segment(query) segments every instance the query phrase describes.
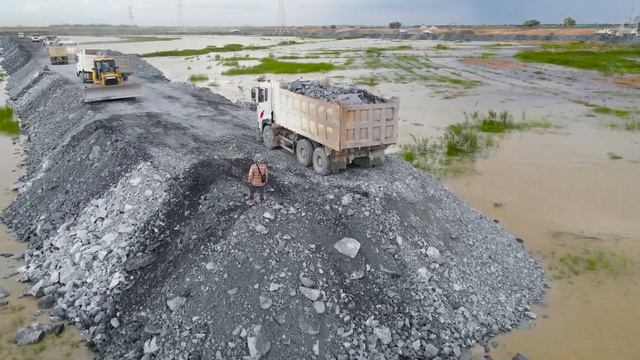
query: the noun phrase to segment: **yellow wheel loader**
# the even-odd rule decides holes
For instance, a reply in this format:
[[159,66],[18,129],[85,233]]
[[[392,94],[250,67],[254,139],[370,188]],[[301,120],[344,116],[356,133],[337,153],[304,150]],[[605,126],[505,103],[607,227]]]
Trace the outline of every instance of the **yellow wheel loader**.
[[84,88],[84,102],[92,102],[139,97],[142,95],[142,88],[140,84],[131,84],[125,83],[132,71],[132,62],[130,57],[124,56],[101,56],[96,53],[92,53],[83,49],[78,56],[78,75],[83,83],[91,83]]

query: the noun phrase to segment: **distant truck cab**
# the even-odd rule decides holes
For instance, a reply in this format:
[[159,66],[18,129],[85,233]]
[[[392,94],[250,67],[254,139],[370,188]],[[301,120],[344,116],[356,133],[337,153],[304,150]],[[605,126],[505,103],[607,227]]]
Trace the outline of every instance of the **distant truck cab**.
[[19,32],[18,34],[18,38],[20,39],[24,39],[25,38],[25,34],[23,32]]
[[399,102],[398,98],[393,98],[383,103],[354,105],[343,103],[332,103],[292,92],[278,82],[264,81],[251,90],[252,101],[257,106],[257,124],[265,145],[269,149],[280,147],[296,155],[299,164],[306,167],[312,166],[317,173],[324,176],[346,169],[348,165],[354,163],[363,167],[382,166],[385,160],[385,149],[396,143],[398,134],[398,120]]

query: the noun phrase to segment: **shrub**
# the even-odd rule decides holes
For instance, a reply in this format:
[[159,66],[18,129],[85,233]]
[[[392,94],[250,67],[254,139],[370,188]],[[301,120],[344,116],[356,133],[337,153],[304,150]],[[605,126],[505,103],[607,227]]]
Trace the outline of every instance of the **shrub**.
[[523,23],[523,26],[528,27],[536,27],[540,25],[541,24],[540,21],[533,19],[532,20],[528,20]]
[[568,17],[563,20],[563,25],[566,27],[572,27],[576,25],[576,20],[571,17]]

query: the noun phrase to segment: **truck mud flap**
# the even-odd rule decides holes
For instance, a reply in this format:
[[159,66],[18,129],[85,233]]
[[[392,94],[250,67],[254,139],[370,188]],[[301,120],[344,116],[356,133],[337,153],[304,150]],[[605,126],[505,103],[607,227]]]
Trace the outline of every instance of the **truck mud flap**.
[[133,98],[139,97],[143,95],[142,85],[138,84],[126,84],[124,85],[118,85],[102,87],[86,87],[84,90],[84,102],[87,103],[120,99]]

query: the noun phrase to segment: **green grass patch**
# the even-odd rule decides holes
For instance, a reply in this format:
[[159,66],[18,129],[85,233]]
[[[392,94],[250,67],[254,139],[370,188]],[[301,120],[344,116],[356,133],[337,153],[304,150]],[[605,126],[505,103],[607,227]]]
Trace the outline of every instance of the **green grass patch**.
[[575,254],[567,254],[563,255],[556,261],[552,267],[555,279],[564,279],[583,274],[592,273],[602,273],[613,276],[620,276],[627,272],[633,264],[633,260],[629,255],[609,252],[600,249],[584,250],[585,251]]
[[236,52],[243,51],[262,50],[282,46],[286,46],[300,44],[295,41],[284,41],[275,45],[265,46],[234,44],[228,44],[221,47],[215,46],[210,46],[200,49],[189,49],[165,51],[159,51],[150,53],[142,54],[141,57],[160,57],[183,56],[195,56],[213,53]]
[[452,49],[448,46],[442,44],[438,44],[434,46],[433,49],[438,50],[450,50]]
[[225,59],[222,63],[223,66],[232,67],[238,67],[239,65],[239,61],[237,60],[229,60]]
[[190,76],[189,75],[188,81],[193,82],[199,82],[208,81],[209,79],[209,77],[207,75],[203,74],[194,74]]
[[277,57],[277,59],[282,60],[290,60],[309,59],[318,59],[321,57],[318,55],[307,55],[303,56],[295,55],[283,55],[285,56],[281,56]]
[[493,134],[517,130],[523,130],[536,127],[543,128],[548,128],[552,126],[546,119],[534,121],[526,121],[524,113],[522,122],[515,122],[512,115],[506,111],[499,113],[491,110],[486,114],[481,114],[478,110],[470,113],[464,112],[465,121],[448,126],[441,137],[435,139],[419,138],[413,137],[414,143],[401,146],[401,154],[403,159],[415,167],[439,177],[451,173],[456,168],[448,168],[457,160],[473,160],[480,154],[485,153],[499,144]]
[[565,44],[547,44],[543,45],[542,50],[528,50],[522,51],[514,56],[518,59],[525,62],[543,63],[563,66],[587,70],[595,70],[606,74],[617,73],[640,73],[640,46],[637,45],[629,46],[576,42]]
[[608,152],[608,155],[609,159],[614,160],[619,160],[624,158],[622,156],[615,153],[610,152],[609,154]]
[[398,51],[402,51],[413,50],[412,46],[405,45],[401,45],[399,46],[394,46],[382,48],[378,47],[371,47],[367,48],[365,52],[368,54],[377,54],[385,52]]
[[182,39],[179,37],[168,37],[146,36],[122,36],[119,40],[111,41],[97,41],[87,42],[81,43],[87,45],[104,44],[111,43],[128,43],[147,42],[168,41],[172,41]]
[[627,110],[610,108],[606,106],[600,106],[598,107],[593,108],[593,112],[600,114],[613,115],[619,117],[627,117],[630,115],[630,111]]
[[355,60],[354,58],[348,58],[343,65],[344,66],[350,66],[354,64]]
[[510,47],[514,46],[513,44],[501,43],[493,43],[495,44],[486,45],[485,47],[489,49],[496,49],[506,47]]
[[446,155],[450,157],[471,156],[476,154],[480,150],[478,133],[470,123],[466,122],[464,123],[456,124],[448,126],[444,136],[444,140],[446,151]]
[[640,120],[635,120],[637,121],[630,121],[625,124],[625,130],[632,131],[640,131]]
[[468,80],[457,78],[445,76],[439,76],[433,79],[434,81],[441,83],[446,83],[454,85],[461,86],[468,89],[476,87],[482,84],[482,82],[481,81],[473,80]]
[[357,77],[354,81],[355,84],[360,85],[364,85],[368,86],[373,87],[379,84],[380,82],[380,78],[376,76],[372,75],[368,75],[370,76],[363,76]]
[[493,57],[497,55],[497,53],[493,52],[483,52],[482,54],[481,52],[481,57],[484,58],[489,58]]
[[0,132],[11,135],[20,134],[20,127],[18,122],[14,120],[13,114],[14,115],[13,111],[10,107],[4,106],[6,107],[0,107]]
[[260,60],[260,64],[249,67],[238,67],[227,70],[222,74],[226,75],[241,75],[264,74],[270,73],[273,74],[298,74],[303,73],[326,72],[333,70],[336,65],[329,63],[308,63],[286,62],[279,61],[271,58],[264,58]]

